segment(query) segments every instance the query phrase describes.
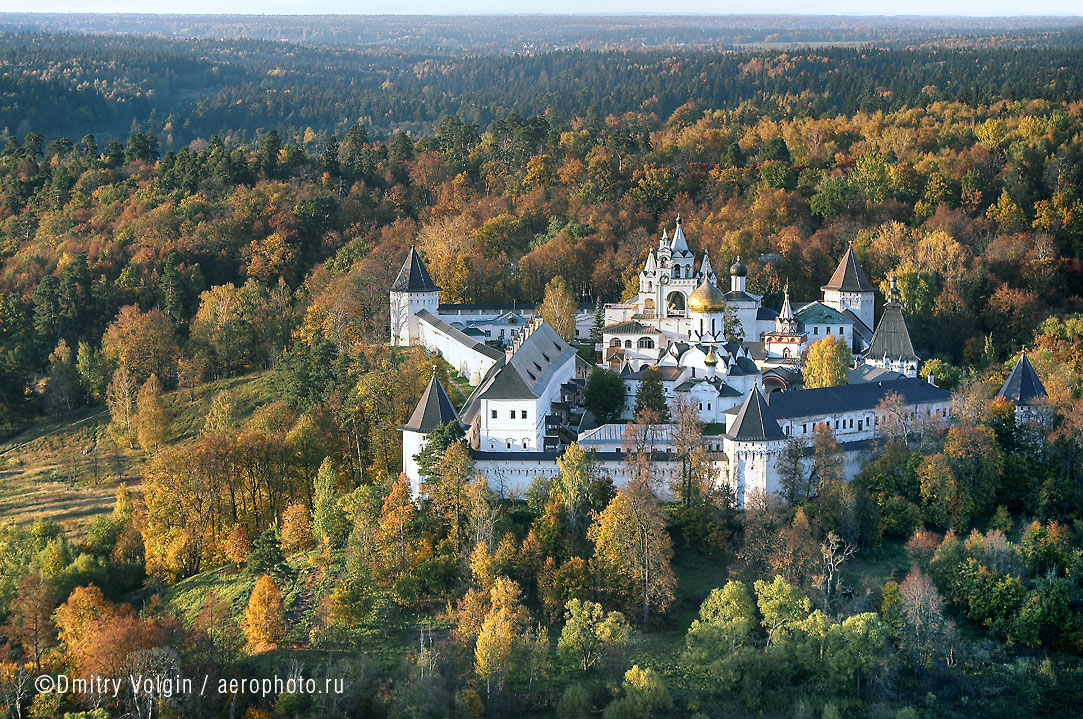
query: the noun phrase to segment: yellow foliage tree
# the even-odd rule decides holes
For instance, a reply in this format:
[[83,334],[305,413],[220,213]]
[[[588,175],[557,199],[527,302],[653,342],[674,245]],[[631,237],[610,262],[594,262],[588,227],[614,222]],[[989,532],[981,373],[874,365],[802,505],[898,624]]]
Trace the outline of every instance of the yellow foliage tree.
[[59,639],[70,656],[77,659],[85,655],[89,649],[89,645],[100,624],[116,616],[117,612],[116,606],[105,598],[100,589],[95,584],[75,588],[64,604],[59,607],[54,614],[54,619],[59,631]]
[[621,489],[589,529],[588,536],[595,545],[595,557],[599,565],[635,584],[641,594],[643,625],[646,631],[651,607],[663,611],[674,598],[676,579],[670,564],[673,553],[672,543],[666,528],[664,511],[644,480],[640,479],[628,483]]
[[168,438],[170,421],[163,399],[161,385],[156,374],[152,374],[139,390],[137,401],[137,410],[135,420],[136,431],[140,444],[146,452],[152,453]]
[[288,507],[282,515],[281,536],[282,547],[288,553],[296,552],[305,548],[311,544],[313,537],[309,510],[304,504],[296,503]]
[[284,637],[284,609],[281,593],[269,575],[264,574],[257,580],[246,610],[243,625],[244,634],[251,646],[257,651],[273,647]]
[[812,344],[808,352],[803,372],[805,385],[808,389],[843,385],[848,383],[847,372],[852,360],[852,356],[843,336],[829,334],[821,340]]
[[577,304],[574,294],[567,288],[565,279],[561,276],[556,276],[546,285],[544,298],[540,308],[543,319],[566,341],[571,341],[575,333],[575,320]]

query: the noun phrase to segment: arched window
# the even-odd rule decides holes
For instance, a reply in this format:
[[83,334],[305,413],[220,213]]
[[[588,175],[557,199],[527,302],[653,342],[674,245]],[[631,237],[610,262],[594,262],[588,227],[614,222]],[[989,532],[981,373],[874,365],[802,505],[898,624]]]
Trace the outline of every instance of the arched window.
[[675,265],[673,268],[673,277],[676,278],[680,278],[681,276],[681,269],[680,265]]
[[653,291],[653,282],[648,282],[648,291]]
[[621,345],[621,340],[618,338],[613,338],[610,342],[610,347],[620,347]]
[[653,339],[649,337],[643,337],[639,339],[637,344],[639,349],[653,349],[655,346]]
[[674,291],[669,294],[666,299],[667,303],[667,314],[670,316],[682,316],[685,314],[686,304],[685,296],[680,291]]
[[789,358],[790,356],[790,350],[788,347],[783,349],[783,357],[785,358]]
[[628,340],[625,340],[625,342],[624,346],[629,349],[632,348],[632,342],[629,338]]

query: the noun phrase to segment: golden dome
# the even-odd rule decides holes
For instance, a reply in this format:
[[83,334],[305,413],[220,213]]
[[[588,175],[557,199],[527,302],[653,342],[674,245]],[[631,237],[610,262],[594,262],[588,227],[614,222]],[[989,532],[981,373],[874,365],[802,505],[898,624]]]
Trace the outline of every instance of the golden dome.
[[692,292],[688,299],[688,307],[692,313],[711,313],[723,311],[726,304],[724,294],[712,283],[706,279]]
[[718,357],[715,352],[715,348],[713,342],[710,346],[709,351],[705,358],[704,362],[705,366],[709,367],[714,366],[718,364]]

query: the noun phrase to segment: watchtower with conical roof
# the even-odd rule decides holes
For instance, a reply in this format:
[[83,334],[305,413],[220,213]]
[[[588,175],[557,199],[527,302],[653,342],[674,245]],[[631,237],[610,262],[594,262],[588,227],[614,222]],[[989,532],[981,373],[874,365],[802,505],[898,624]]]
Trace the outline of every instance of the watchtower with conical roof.
[[1017,361],[1004,384],[998,393],[996,397],[1009,401],[1015,406],[1017,421],[1035,420],[1040,422],[1048,419],[1048,412],[1045,403],[1047,396],[1045,388],[1025,353],[1022,353]]
[[435,429],[452,421],[460,421],[454,406],[436,375],[435,365],[431,379],[409,420],[398,428],[403,433],[403,471],[410,484],[412,496],[416,499],[420,494],[421,478],[416,456],[423,450],[429,435]]
[[723,449],[729,461],[728,477],[738,503],[743,507],[749,497],[756,493],[777,494],[780,488],[779,459],[784,450],[787,439],[758,386],[754,386],[733,418],[727,421],[727,430],[723,436]]
[[391,345],[406,346],[417,343],[421,337],[418,326],[417,313],[426,310],[437,315],[439,303],[439,289],[432,280],[416,250],[412,246],[390,290],[390,319]]
[[867,331],[871,333],[874,326],[875,300],[875,290],[857,261],[851,244],[846,250],[837,268],[828,283],[821,287],[825,304],[845,314],[850,313],[864,324]]

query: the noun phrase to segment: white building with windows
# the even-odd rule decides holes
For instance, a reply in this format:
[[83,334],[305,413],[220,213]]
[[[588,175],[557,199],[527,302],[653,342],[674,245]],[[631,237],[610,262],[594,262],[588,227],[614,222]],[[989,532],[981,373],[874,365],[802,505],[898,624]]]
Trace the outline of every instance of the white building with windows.
[[[416,249],[411,248],[390,290],[390,343],[394,346],[420,345],[443,358],[474,385],[478,384],[505,354],[494,345],[507,346],[536,320],[534,309],[505,305],[439,304],[440,288],[433,282]],[[581,303],[576,310],[576,336],[582,339],[588,338],[593,321],[594,304]]]
[[[619,371],[624,385],[624,420],[632,420],[636,392],[649,368],[657,368],[666,398],[691,402],[704,423],[716,425],[704,441],[718,482],[730,483],[742,505],[753,492],[779,491],[779,459],[788,442],[798,442],[809,455],[816,426],[829,427],[844,453],[847,479],[857,473],[869,449],[888,432],[885,423],[929,426],[951,422],[951,394],[915,377],[917,361],[894,286],[878,326],[872,332],[874,291],[849,247],[819,300],[795,306],[786,290],[780,313],[762,307],[761,297],[747,292],[747,268],[738,258],[730,268],[729,292],[721,292],[706,252],[698,265],[678,219],[672,239],[665,232],[640,273],[637,297],[606,307],[602,363]],[[478,471],[501,491],[522,492],[536,476],[553,477],[558,473],[557,457],[569,443],[578,442],[591,450],[599,468],[619,484],[627,479],[628,442],[639,426],[629,422],[595,427],[582,422],[581,394],[592,367],[546,323],[521,308],[439,304],[439,292],[416,251],[411,249],[390,290],[392,345],[419,345],[442,357],[476,388],[458,412],[434,375],[409,421],[403,425],[403,467],[416,497],[422,482],[415,458],[434,428],[453,420],[463,425]],[[865,355],[849,374],[851,385],[802,390],[799,365],[810,344],[830,334],[841,337]],[[1045,391],[1024,355],[1001,390],[1023,416],[1041,404]],[[681,470],[672,446],[672,426],[646,427],[652,470],[661,488]],[[590,306],[580,306],[576,334],[588,335],[593,318]],[[740,322],[740,341],[726,340],[726,323]]]

